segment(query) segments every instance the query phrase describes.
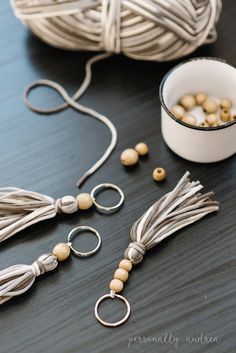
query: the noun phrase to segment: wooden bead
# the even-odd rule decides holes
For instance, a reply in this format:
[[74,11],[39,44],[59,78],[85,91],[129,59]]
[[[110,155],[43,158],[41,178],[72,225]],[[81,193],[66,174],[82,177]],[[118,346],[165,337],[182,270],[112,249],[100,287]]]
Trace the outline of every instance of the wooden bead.
[[153,179],[156,181],[161,181],[165,179],[166,177],[166,172],[163,168],[159,167],[155,169],[154,168],[153,175]]
[[132,267],[132,263],[131,261],[127,259],[122,259],[124,260],[121,260],[119,264],[119,268],[123,269],[129,272],[131,271]]
[[190,110],[194,108],[196,105],[196,101],[194,96],[189,94],[190,95],[185,95],[180,99],[180,103],[186,110]]
[[224,123],[219,121],[216,122],[218,123],[213,124],[212,127],[218,127],[222,125],[224,125]]
[[136,150],[130,148],[123,151],[120,157],[121,163],[125,166],[130,166],[134,165],[138,162],[139,158],[139,156]]
[[138,143],[135,147],[136,152],[141,156],[143,156],[147,154],[148,154],[149,150],[149,149],[146,143],[140,142],[142,143]]
[[203,127],[208,127],[210,126],[206,123],[208,122],[203,121],[201,122],[200,122],[198,126]]
[[123,289],[124,285],[122,281],[118,279],[115,279],[111,280],[109,287],[112,290],[117,293],[121,292]]
[[178,119],[181,119],[185,114],[185,110],[183,106],[179,105],[176,105],[172,107],[171,111],[174,116]]
[[206,121],[210,127],[211,126],[212,126],[217,123],[218,120],[216,115],[214,114],[209,114],[208,116],[207,114]]
[[70,248],[67,244],[63,243],[60,243],[56,245],[53,250],[52,253],[57,257],[58,261],[63,261],[67,259],[69,257],[70,253]]
[[222,121],[226,122],[230,121],[231,117],[230,111],[227,109],[221,109],[220,113],[220,117]]
[[192,115],[192,114],[188,114],[184,116],[181,120],[182,122],[192,125],[196,125],[196,121],[197,123],[195,116]]
[[198,92],[195,96],[196,101],[197,105],[203,105],[203,104],[207,99],[207,95],[205,93],[201,92],[199,94]]
[[217,102],[213,99],[207,99],[203,104],[203,110],[207,113],[209,114],[214,113],[218,110],[218,106]]
[[236,119],[236,115],[232,115],[230,121],[235,121]]
[[92,207],[93,205],[93,200],[90,194],[86,193],[82,193],[80,194],[76,197],[77,203],[78,208],[81,210],[86,210]]
[[118,279],[122,281],[123,283],[126,282],[129,276],[129,275],[128,271],[124,269],[119,268],[115,271],[114,278],[117,279]]
[[220,107],[223,109],[230,109],[232,107],[232,103],[229,99],[225,98],[223,99],[222,99],[220,103]]

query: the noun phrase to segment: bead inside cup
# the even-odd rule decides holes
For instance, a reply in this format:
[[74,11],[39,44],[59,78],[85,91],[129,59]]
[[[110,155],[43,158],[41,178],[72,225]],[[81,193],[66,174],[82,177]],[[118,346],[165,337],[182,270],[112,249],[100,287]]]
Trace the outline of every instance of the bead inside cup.
[[221,160],[230,156],[236,152],[236,121],[230,121],[218,126],[199,126],[199,124],[205,120],[206,116],[201,106],[196,106],[191,112],[197,118],[197,124],[193,125],[187,124],[175,117],[171,112],[171,108],[179,102],[180,98],[187,94],[195,94],[199,92],[205,92],[209,98],[214,98],[219,104],[221,99],[226,98],[230,99],[233,107],[231,110],[232,114],[236,114],[236,95],[233,93],[236,88],[236,71],[234,67],[221,60],[212,58],[196,58],[185,62],[172,69],[164,78],[160,86],[160,98],[162,109],[162,131],[163,137],[168,146],[177,154],[186,159],[197,162],[212,162]]

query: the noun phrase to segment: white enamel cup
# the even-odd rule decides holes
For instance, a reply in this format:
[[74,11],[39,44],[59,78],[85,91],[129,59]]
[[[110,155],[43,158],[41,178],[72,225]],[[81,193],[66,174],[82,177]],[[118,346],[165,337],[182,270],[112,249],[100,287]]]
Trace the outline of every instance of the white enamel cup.
[[176,104],[181,96],[191,93],[206,92],[209,96],[221,98],[229,98],[232,102],[234,107],[236,107],[236,69],[232,66],[222,60],[214,58],[202,57],[204,58],[195,58],[182,63],[175,67],[166,74],[161,83],[159,92],[161,104],[162,130],[162,134],[165,141],[171,150],[180,156],[188,160],[196,162],[206,163],[219,161],[236,154],[236,121],[232,121],[218,127],[206,128],[190,125],[176,119],[170,110],[172,106]]

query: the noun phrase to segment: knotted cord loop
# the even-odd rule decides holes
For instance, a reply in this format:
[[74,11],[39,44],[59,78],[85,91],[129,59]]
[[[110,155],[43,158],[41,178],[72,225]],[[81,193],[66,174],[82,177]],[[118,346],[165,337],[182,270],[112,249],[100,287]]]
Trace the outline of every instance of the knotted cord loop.
[[56,213],[64,213],[68,214],[75,213],[78,209],[77,203],[76,199],[72,196],[65,196],[61,198],[58,198],[55,202],[55,207]]
[[39,266],[42,264],[37,260],[30,266],[35,277],[39,276],[40,274],[45,273],[44,266]]
[[35,277],[39,276],[49,271],[50,271],[54,270],[57,266],[58,262],[57,261],[57,257],[52,254],[42,254],[37,260],[33,262],[33,264],[29,266],[31,269]]
[[36,277],[46,272],[54,270],[58,264],[57,257],[50,253],[42,255],[31,265],[24,265],[22,264],[18,265],[14,265],[0,271],[0,305],[14,297],[20,295],[24,293],[32,286],[34,282]]
[[125,258],[129,259],[133,264],[137,264],[141,262],[142,261],[146,251],[145,245],[139,242],[134,242],[130,243],[124,254]]

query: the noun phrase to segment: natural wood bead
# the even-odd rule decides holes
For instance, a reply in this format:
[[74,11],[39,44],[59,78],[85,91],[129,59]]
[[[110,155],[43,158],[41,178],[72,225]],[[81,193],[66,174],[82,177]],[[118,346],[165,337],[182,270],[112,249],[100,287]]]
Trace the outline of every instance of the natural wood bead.
[[201,127],[208,127],[210,126],[206,123],[208,122],[202,121],[204,122],[200,122],[199,125]]
[[232,115],[230,121],[235,121],[236,119],[236,115]]
[[178,119],[180,119],[185,115],[185,111],[184,107],[183,107],[180,105],[176,105],[172,107],[171,111],[174,116]]
[[146,143],[140,142],[142,143],[138,143],[135,147],[136,152],[141,156],[143,156],[147,154],[148,154],[149,150],[149,149]]
[[121,260],[119,264],[119,268],[123,269],[129,272],[131,271],[132,267],[132,263],[131,261],[127,259],[122,259],[124,260]]
[[194,96],[189,94],[188,95],[184,95],[180,100],[180,104],[187,110],[189,110],[193,109],[196,105],[196,101]]
[[114,279],[110,281],[109,287],[110,289],[117,293],[121,292],[123,289],[124,285],[122,281],[118,279]]
[[222,121],[226,122],[230,121],[231,117],[230,111],[227,109],[221,109],[220,113],[220,117]]
[[76,197],[77,203],[78,208],[81,210],[86,210],[92,207],[93,205],[93,200],[90,194],[86,193],[82,193],[80,194]]
[[123,151],[120,157],[121,163],[125,166],[131,166],[137,163],[139,159],[139,156],[136,150],[131,148],[130,148]]
[[165,179],[166,177],[166,173],[165,169],[164,169],[160,167],[159,167],[155,169],[154,168],[153,175],[153,179],[156,181],[161,181]]
[[188,114],[184,116],[181,120],[182,122],[192,125],[196,125],[197,122],[195,116],[192,115],[192,114]]
[[207,114],[206,121],[210,127],[211,126],[212,126],[217,123],[218,120],[216,115],[214,114],[209,114],[208,116]]
[[224,125],[224,123],[219,121],[216,121],[218,122],[211,126],[214,127],[218,127],[222,125]]
[[53,249],[52,253],[57,257],[58,261],[62,261],[66,260],[69,256],[71,251],[69,246],[67,244],[63,243],[58,243]]
[[223,109],[230,109],[232,107],[232,103],[229,99],[225,98],[223,99],[222,99],[220,103],[220,107]]
[[117,279],[118,279],[122,281],[122,282],[126,282],[129,276],[129,274],[127,270],[120,268],[119,268],[115,271],[114,278]]
[[218,110],[218,106],[217,102],[213,99],[207,99],[203,104],[203,110],[207,113],[209,114],[214,113]]
[[199,94],[198,92],[195,96],[196,101],[197,105],[203,105],[203,104],[207,99],[207,95],[205,93],[201,92]]

